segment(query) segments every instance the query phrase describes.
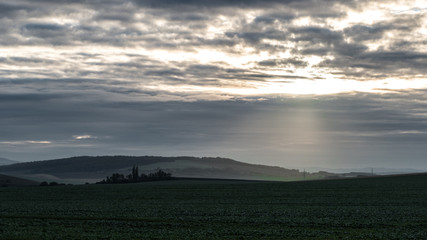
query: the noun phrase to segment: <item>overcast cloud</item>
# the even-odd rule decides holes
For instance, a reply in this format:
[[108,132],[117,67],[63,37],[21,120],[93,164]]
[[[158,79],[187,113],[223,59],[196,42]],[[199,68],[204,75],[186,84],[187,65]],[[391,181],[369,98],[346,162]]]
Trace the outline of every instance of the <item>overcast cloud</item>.
[[288,167],[406,167],[426,169],[427,119],[427,1],[357,1],[271,0],[263,1],[209,0],[71,1],[4,1],[0,1],[0,156],[23,161],[80,155],[124,154],[129,155],[183,155],[231,157],[241,161]]

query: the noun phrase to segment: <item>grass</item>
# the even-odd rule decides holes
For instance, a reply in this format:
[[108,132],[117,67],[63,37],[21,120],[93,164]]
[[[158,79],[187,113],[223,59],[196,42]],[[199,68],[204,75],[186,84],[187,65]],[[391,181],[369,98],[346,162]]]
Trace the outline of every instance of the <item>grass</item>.
[[91,185],[44,187],[16,187],[0,188],[0,239],[427,239],[427,175],[413,175],[392,177],[280,183],[275,182],[184,180],[117,185]]

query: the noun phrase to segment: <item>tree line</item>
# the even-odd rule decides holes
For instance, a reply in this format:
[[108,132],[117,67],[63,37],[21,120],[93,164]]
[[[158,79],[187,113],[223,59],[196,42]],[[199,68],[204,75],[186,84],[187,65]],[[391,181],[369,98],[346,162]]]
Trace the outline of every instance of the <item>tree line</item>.
[[133,165],[132,172],[126,176],[123,174],[115,173],[110,176],[108,176],[104,179],[99,182],[96,182],[96,184],[106,184],[127,183],[133,183],[151,181],[168,180],[172,179],[172,174],[164,171],[160,169],[153,173],[145,174],[143,173],[139,174],[138,166]]

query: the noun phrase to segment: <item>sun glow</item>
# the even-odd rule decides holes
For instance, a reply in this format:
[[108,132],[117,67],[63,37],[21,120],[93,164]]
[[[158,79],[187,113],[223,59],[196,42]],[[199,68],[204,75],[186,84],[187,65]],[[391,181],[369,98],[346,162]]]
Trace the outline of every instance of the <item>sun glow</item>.
[[96,139],[97,138],[96,136],[88,135],[73,135],[73,138],[76,140],[92,139]]
[[[256,90],[252,89],[247,90],[247,94],[252,94],[256,93],[260,94],[285,94],[308,95],[306,94],[323,95],[350,92],[359,92],[382,93],[398,90],[413,89],[421,89],[427,87],[427,83],[425,79],[411,80],[392,79],[369,81],[343,80],[339,79],[321,80],[301,80],[291,81],[284,79],[275,79],[257,87]],[[238,91],[244,94],[246,91]]]
[[342,80],[338,79],[322,80],[307,80],[303,79],[299,80],[275,79],[267,82],[251,84],[251,87],[242,88],[232,87],[216,87],[194,86],[187,85],[171,87],[167,85],[147,86],[145,88],[176,92],[199,92],[222,93],[233,95],[249,96],[252,95],[257,96],[261,95],[276,94],[303,95],[323,95],[356,92],[379,93],[393,92],[399,90],[427,88],[427,83],[424,79],[410,80],[391,79],[371,81]]

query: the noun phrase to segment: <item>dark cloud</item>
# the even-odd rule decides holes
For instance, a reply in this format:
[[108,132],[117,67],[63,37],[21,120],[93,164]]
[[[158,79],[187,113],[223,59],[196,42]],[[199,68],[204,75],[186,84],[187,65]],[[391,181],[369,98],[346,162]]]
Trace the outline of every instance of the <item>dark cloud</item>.
[[133,21],[133,14],[129,14],[129,12],[124,12],[120,13],[120,12],[118,13],[105,13],[99,14],[94,18],[97,20],[98,20],[117,21],[125,23]]
[[380,39],[382,36],[385,30],[389,30],[391,26],[381,26],[375,25],[377,26],[361,25],[356,25],[344,30],[344,32],[347,36],[351,36],[354,40],[359,41],[364,41],[369,40]]
[[25,12],[33,10],[34,9],[30,7],[25,5],[12,4],[6,3],[0,3],[0,16],[8,18],[12,18],[21,13],[25,13]]
[[248,0],[220,0],[216,1],[202,0],[199,1],[195,0],[177,0],[179,1],[167,0],[158,1],[152,0],[134,0],[134,2],[141,6],[147,7],[158,8],[174,8],[178,7],[199,8],[206,8],[229,7],[243,7],[264,6],[267,4],[288,4],[296,1],[294,0],[268,0],[264,1],[252,0],[246,1]]
[[306,8],[311,5],[320,6],[325,6],[318,9],[318,11],[328,8],[336,4],[341,4],[349,6],[353,6],[358,1],[347,1],[329,0],[320,2],[313,0],[266,0],[262,1],[258,0],[220,0],[216,1],[202,0],[180,0],[176,1],[172,0],[163,0],[159,1],[153,0],[134,0],[135,3],[141,6],[155,8],[170,8],[175,10],[182,8],[222,8],[226,7],[241,8],[265,8],[266,6],[273,7],[276,5],[291,5],[297,8]]
[[285,39],[286,35],[285,33],[278,31],[277,31],[271,30],[273,31],[269,31],[249,32],[227,32],[225,35],[230,38],[238,38],[244,40],[244,42],[251,44],[258,44],[261,40],[266,39],[272,39],[274,40]]
[[296,15],[295,15],[291,13],[270,13],[272,14],[258,16],[254,19],[254,23],[259,24],[259,23],[264,24],[272,24],[276,21],[285,22],[292,20],[296,18]]
[[12,94],[8,93],[9,94],[1,94],[0,96],[0,100],[3,102],[30,102],[34,101],[38,102],[47,101],[45,100],[59,99],[63,97],[59,94],[34,94],[36,93],[26,94],[20,93],[16,94]]
[[363,41],[376,40],[381,39],[386,31],[397,31],[401,34],[407,32],[405,33],[409,33],[416,28],[419,27],[420,21],[417,17],[400,17],[389,21],[385,21],[379,22],[369,25],[364,25],[356,24],[348,28],[344,29],[344,34],[348,37],[357,42]]
[[181,21],[186,22],[191,21],[189,22],[196,21],[205,21],[209,20],[209,16],[201,14],[198,14],[193,13],[189,14],[182,15],[182,14],[177,15],[173,15],[168,18],[172,21]]
[[56,31],[63,30],[64,28],[63,26],[55,24],[50,24],[34,23],[30,23],[32,24],[27,24],[23,27],[27,30],[32,31]]
[[273,67],[304,67],[308,66],[308,63],[305,61],[295,58],[291,58],[287,59],[278,59],[266,60],[258,62],[258,63],[260,66]]
[[296,36],[293,40],[293,41],[300,42],[305,42],[310,45],[324,44],[324,46],[331,47],[338,44],[342,41],[343,37],[341,32],[331,30],[327,28],[315,27],[301,27],[299,28],[290,29],[292,33],[296,34]]
[[338,56],[333,60],[326,60],[318,66],[339,69],[341,74],[349,76],[355,76],[362,79],[368,76],[375,78],[381,78],[393,76],[400,76],[404,74],[410,75],[415,74],[425,74],[426,72],[425,64],[427,61],[427,55],[423,53],[415,52],[391,51],[380,51],[362,52],[357,50],[355,51],[350,51],[354,54],[347,54],[342,56]]

